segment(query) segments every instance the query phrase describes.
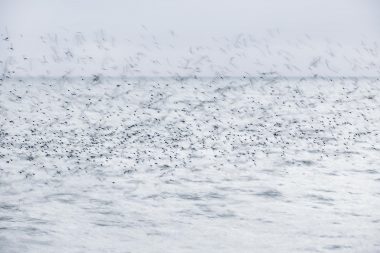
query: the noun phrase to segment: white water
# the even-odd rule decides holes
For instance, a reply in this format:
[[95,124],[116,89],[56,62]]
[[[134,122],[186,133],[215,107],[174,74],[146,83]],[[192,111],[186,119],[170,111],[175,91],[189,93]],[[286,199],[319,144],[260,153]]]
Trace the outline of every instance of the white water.
[[47,252],[234,252],[378,252],[380,248],[380,159],[380,118],[379,81],[366,79],[304,80],[269,79],[265,80],[229,79],[174,80],[170,79],[145,80],[105,80],[100,83],[85,81],[67,81],[47,79],[26,81],[8,80],[0,84],[0,252],[42,253]]

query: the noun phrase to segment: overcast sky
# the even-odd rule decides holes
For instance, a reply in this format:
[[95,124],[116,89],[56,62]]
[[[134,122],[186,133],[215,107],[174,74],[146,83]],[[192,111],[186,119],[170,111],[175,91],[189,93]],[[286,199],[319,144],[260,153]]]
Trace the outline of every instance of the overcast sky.
[[[277,42],[277,47],[287,48],[283,41],[295,40],[305,35],[310,36],[314,43],[329,41],[350,45],[363,41],[368,42],[379,41],[380,35],[380,1],[374,0],[190,0],[82,0],[0,0],[0,26],[3,37],[9,36],[14,44],[16,50],[24,55],[47,54],[46,49],[37,38],[50,33],[65,36],[79,32],[87,34],[95,33],[102,31],[110,38],[117,40],[128,39],[135,41],[147,42],[146,35],[152,35],[164,44],[172,44],[173,48],[187,47],[191,45],[201,45],[214,37],[223,37],[232,38],[240,34],[248,34],[260,37],[264,37],[271,33],[276,33],[277,40],[269,41],[269,46]],[[8,57],[10,53],[2,46],[0,53],[3,58]],[[120,46],[113,49],[119,53],[124,49]],[[168,53],[175,57],[176,49]],[[177,50],[178,57],[182,57],[181,51]],[[93,51],[95,57],[97,52]]]
[[309,33],[334,37],[341,36],[355,37],[359,34],[374,35],[378,36],[379,28],[380,4],[375,0],[254,0],[145,0],[32,0],[0,0],[1,4],[0,15],[4,24],[11,30],[23,33],[41,33],[63,29],[74,31],[94,30],[102,28],[114,33],[130,33],[139,32],[142,24],[154,33],[163,33],[169,30],[173,30],[193,37],[216,34],[255,33],[275,28],[291,35],[295,33]]

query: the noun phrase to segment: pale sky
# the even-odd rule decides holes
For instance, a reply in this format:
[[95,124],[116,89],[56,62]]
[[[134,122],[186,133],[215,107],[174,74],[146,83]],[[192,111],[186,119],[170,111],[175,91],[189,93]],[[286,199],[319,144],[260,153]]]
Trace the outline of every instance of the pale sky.
[[269,29],[279,29],[285,33],[309,33],[323,36],[336,37],[344,36],[354,37],[358,34],[379,35],[380,3],[375,0],[246,0],[148,0],[35,0],[1,0],[0,14],[3,25],[16,32],[37,34],[66,29],[73,31],[83,31],[105,29],[111,33],[120,34],[126,34],[139,33],[142,24],[153,33],[164,33],[170,30],[192,35],[195,40],[197,36],[220,34],[226,35],[243,32],[248,33],[259,33]]

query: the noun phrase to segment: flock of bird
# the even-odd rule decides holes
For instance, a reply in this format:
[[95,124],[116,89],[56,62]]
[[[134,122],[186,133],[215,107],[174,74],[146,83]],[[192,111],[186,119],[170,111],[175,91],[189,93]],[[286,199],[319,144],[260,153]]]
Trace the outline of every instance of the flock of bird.
[[[16,172],[13,163],[24,160],[26,168],[18,168],[17,174],[27,177],[39,173],[57,175],[90,172],[99,167],[103,170],[108,167],[121,175],[138,171],[142,169],[156,172],[161,176],[173,173],[178,168],[196,169],[202,162],[218,169],[255,166],[265,157],[271,157],[278,166],[318,164],[325,159],[351,158],[369,159],[362,149],[377,153],[378,126],[379,118],[377,100],[377,79],[361,85],[359,80],[321,81],[312,87],[305,80],[259,79],[215,79],[190,79],[175,81],[170,79],[109,81],[98,83],[87,81],[68,82],[64,80],[53,83],[49,80],[8,82],[1,84],[1,128],[0,135],[2,163],[9,168],[1,171]],[[350,105],[354,100],[355,108]]]
[[167,34],[153,35],[146,28],[133,37],[115,36],[102,30],[91,33],[71,33],[63,31],[59,33],[49,33],[38,36],[15,34],[5,30],[0,33],[0,37],[3,45],[0,49],[1,58],[0,67],[3,77],[22,76],[48,76],[52,77],[67,76],[89,76],[95,74],[101,74],[105,76],[125,76],[132,77],[150,76],[154,77],[159,76],[257,76],[267,75],[276,76],[311,76],[315,75],[328,76],[379,76],[379,46],[377,41],[366,41],[360,40],[344,43],[327,38],[323,39],[315,39],[307,34],[292,38],[288,38],[278,30],[270,30],[264,35],[245,34],[241,33],[231,37],[217,35],[202,39],[190,38],[170,30]]
[[[367,252],[380,247],[377,239],[380,217],[377,212],[379,205],[380,99],[379,77],[341,77],[333,61],[348,48],[337,45],[322,50],[325,55],[310,56],[302,67],[296,62],[297,56],[286,50],[270,48],[267,40],[257,40],[249,35],[239,35],[234,39],[214,38],[214,42],[222,47],[194,46],[186,47],[186,58],[155,55],[158,50],[164,55],[176,49],[172,44],[166,45],[152,37],[150,43],[138,45],[129,40],[132,53],[120,54],[118,60],[110,56],[120,42],[101,33],[97,34],[95,43],[87,41],[86,37],[77,33],[73,42],[54,35],[41,36],[40,41],[51,49],[37,58],[19,52],[10,35],[1,34],[7,56],[1,59],[2,75],[0,81],[0,218],[1,225],[0,249],[11,249],[15,252],[101,252],[154,252],[180,252],[210,244],[214,250],[240,252],[258,247],[273,252],[279,247],[289,252],[325,252],[329,250],[345,252]],[[354,72],[372,71],[379,64],[373,61],[378,57],[377,45],[362,44],[361,48],[344,58]],[[310,75],[303,77],[282,76],[284,68],[295,74],[307,68]],[[330,72],[330,77],[316,76],[321,65]],[[311,46],[306,35],[294,48]],[[147,65],[151,68],[151,74],[165,77],[143,77]],[[147,240],[153,245],[149,251],[140,250]],[[305,248],[304,241],[316,241],[315,245]],[[250,50],[256,50],[262,58],[250,55]],[[92,45],[100,55],[91,55]],[[35,77],[20,77],[35,73]],[[171,31],[173,39],[179,35]],[[201,77],[206,73],[214,77]]]

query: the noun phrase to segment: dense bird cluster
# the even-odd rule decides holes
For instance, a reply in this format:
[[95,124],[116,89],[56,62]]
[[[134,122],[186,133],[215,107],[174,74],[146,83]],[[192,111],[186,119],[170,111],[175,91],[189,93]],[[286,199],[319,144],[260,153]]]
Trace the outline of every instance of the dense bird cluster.
[[240,165],[255,168],[266,157],[281,166],[322,164],[330,158],[357,161],[368,158],[379,150],[376,144],[379,121],[376,80],[359,85],[357,80],[343,80],[333,83],[328,80],[318,80],[312,89],[302,80],[211,79],[199,80],[190,79],[177,82],[166,79],[155,81],[143,80],[112,83],[68,83],[52,84],[49,80],[40,83],[8,82],[3,84],[0,95],[2,119],[0,136],[3,163],[9,164],[22,159],[27,167],[20,170],[19,175],[44,174],[71,174],[81,172],[92,173],[93,169],[112,167],[112,171],[122,174],[152,170],[162,175],[168,175],[181,168],[196,169],[204,162],[217,169],[229,170]]

